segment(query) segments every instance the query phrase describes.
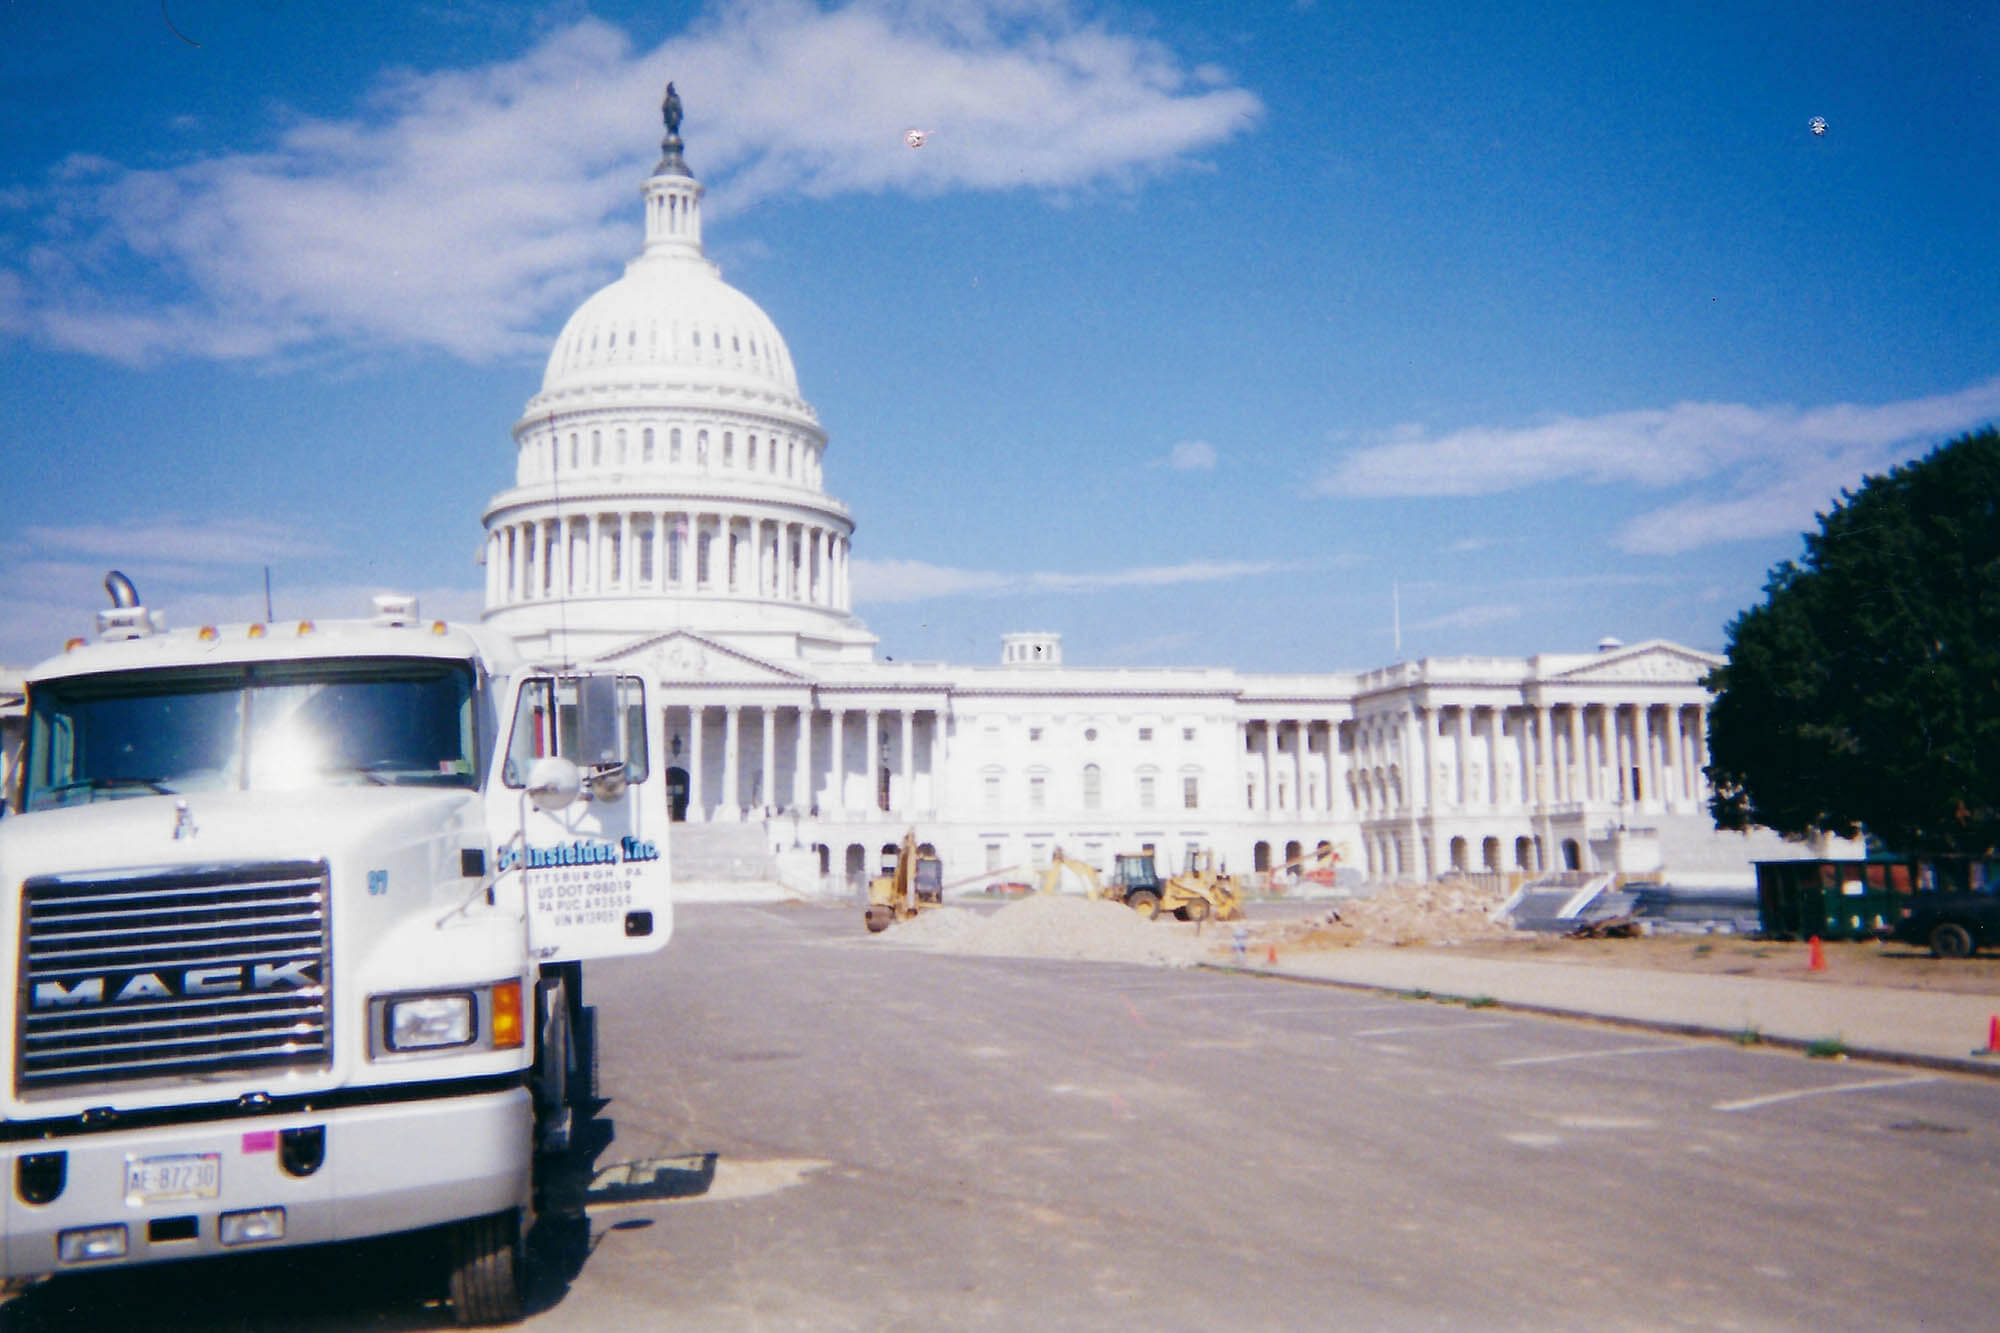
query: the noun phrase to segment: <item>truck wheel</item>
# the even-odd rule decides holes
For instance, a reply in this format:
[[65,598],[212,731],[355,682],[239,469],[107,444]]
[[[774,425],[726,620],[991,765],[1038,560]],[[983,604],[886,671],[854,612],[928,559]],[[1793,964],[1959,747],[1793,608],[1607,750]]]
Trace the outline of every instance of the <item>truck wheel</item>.
[[1175,913],[1178,918],[1185,921],[1202,922],[1206,920],[1210,913],[1210,904],[1205,900],[1198,899],[1189,902]]
[[890,908],[871,906],[864,911],[864,923],[869,933],[879,933],[887,929],[894,919]]
[[1127,892],[1124,902],[1144,919],[1151,920],[1157,915],[1159,908],[1159,899],[1157,895],[1147,890]]
[[522,1315],[522,1258],[520,1240],[520,1216],[518,1210],[507,1211],[459,1222],[449,1228],[446,1239],[449,1270],[449,1295],[457,1324],[468,1327],[518,1322]]
[[1957,923],[1948,922],[1937,925],[1932,931],[1930,937],[1930,949],[1934,956],[1941,958],[1960,959],[1969,957],[1975,951],[1975,943],[1967,928]]

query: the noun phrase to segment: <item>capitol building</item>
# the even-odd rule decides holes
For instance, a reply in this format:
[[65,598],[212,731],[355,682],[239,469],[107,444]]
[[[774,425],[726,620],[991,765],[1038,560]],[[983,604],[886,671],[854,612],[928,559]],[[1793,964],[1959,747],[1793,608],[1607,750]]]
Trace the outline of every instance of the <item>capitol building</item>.
[[1775,836],[1717,833],[1706,814],[1704,675],[1722,659],[1660,640],[1524,658],[1435,657],[1358,672],[1255,674],[1222,669],[1068,667],[1055,632],[1001,633],[992,664],[886,661],[854,607],[849,571],[855,521],[824,483],[829,436],[805,397],[783,336],[756,302],[723,281],[702,247],[702,187],[682,158],[678,100],[669,88],[663,157],[643,185],[643,250],[567,320],[514,430],[515,475],[484,510],[485,621],[532,655],[601,664],[644,663],[663,682],[678,878],[782,881],[795,889],[837,889],[869,875],[909,828],[942,857],[947,882],[1032,879],[1055,851],[1105,868],[1116,853],[1150,846],[1172,867],[1192,848],[1213,848],[1233,871],[1423,879],[1446,872],[1661,871],[1677,883],[1748,883],[1752,857],[1784,854]]

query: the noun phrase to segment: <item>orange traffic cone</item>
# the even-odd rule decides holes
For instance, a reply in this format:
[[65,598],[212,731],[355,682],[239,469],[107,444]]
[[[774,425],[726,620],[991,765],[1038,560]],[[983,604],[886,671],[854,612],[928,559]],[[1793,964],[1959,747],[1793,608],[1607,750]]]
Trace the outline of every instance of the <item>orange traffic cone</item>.
[[1990,1015],[1989,1024],[1989,1032],[1986,1048],[1982,1050],[1976,1050],[1971,1053],[1976,1056],[1989,1056],[2000,1055],[2000,1014]]
[[1824,971],[1827,966],[1821,941],[1817,935],[1810,937],[1810,944],[1808,970],[1813,971]]
[[1275,941],[1267,945],[1267,965],[1275,965],[1277,962],[1277,953]]

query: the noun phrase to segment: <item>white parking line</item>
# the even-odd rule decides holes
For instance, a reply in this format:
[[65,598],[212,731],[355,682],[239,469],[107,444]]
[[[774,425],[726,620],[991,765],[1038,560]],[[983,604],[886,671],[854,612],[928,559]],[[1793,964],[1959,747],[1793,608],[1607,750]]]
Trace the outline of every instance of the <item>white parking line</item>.
[[1914,1075],[1897,1078],[1889,1078],[1778,1093],[1734,1101],[1714,1104],[1713,1111],[1728,1112],[1746,1110],[1789,1101],[1826,1095],[1918,1085],[1938,1081],[1936,1076]]
[[1497,1062],[1495,1067],[1508,1067],[1546,1064],[1604,1057],[1675,1053],[1707,1048],[1696,1044],[1659,1044],[1516,1058]]
[[1416,1033],[1460,1031],[1498,1028],[1512,1026],[1508,1021],[1496,1021],[1463,1023],[1425,1024],[1374,1029],[1355,1032],[1349,1035],[1358,1038],[1365,1038]]

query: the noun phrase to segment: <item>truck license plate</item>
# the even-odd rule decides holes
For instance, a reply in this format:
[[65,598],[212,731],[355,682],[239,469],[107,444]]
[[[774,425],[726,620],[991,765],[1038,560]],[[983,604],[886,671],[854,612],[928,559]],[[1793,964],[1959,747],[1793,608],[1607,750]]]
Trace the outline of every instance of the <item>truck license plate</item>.
[[220,1183],[220,1154],[209,1153],[168,1155],[128,1158],[126,1162],[126,1201],[131,1204],[183,1199],[213,1198],[218,1196]]

